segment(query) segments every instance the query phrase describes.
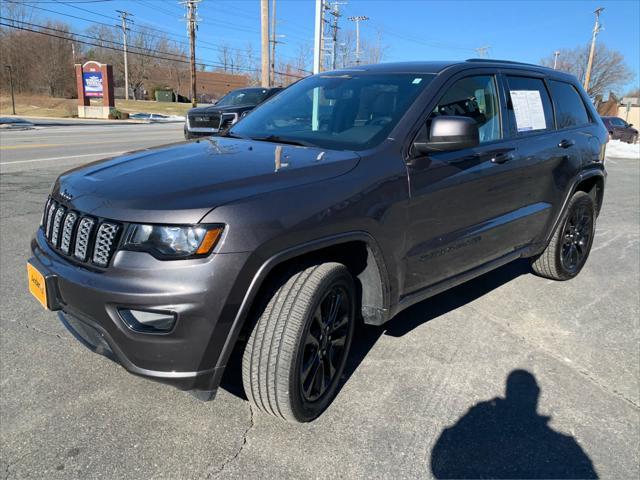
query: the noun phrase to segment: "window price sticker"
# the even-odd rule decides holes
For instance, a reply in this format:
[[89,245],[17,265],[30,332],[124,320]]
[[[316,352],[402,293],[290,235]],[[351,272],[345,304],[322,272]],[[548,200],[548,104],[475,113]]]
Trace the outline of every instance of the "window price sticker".
[[522,132],[546,129],[546,123],[542,101],[539,90],[511,90],[510,93],[517,126],[517,131]]

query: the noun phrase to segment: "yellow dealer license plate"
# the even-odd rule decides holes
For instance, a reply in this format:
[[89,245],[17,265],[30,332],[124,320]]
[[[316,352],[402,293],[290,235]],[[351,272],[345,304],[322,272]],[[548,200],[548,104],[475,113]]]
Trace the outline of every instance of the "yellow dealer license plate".
[[47,299],[46,282],[44,277],[34,266],[27,262],[27,269],[29,286],[29,290],[34,297],[42,304],[45,309],[47,309]]

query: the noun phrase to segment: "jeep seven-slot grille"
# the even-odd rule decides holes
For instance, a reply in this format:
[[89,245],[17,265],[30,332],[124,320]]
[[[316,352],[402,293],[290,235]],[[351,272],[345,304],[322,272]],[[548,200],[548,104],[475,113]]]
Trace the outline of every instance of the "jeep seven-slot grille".
[[122,229],[122,225],[116,222],[85,215],[69,209],[50,198],[45,207],[42,223],[43,230],[49,244],[55,249],[66,256],[73,257],[74,260],[85,263],[91,263],[100,267],[107,267],[117,246],[119,235]]

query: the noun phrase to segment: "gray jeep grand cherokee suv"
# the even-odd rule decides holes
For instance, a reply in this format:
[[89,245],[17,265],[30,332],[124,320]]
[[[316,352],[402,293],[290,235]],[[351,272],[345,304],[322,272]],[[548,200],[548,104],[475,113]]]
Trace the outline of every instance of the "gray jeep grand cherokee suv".
[[120,363],[128,371],[185,389],[204,399],[213,398],[233,349],[242,353],[242,378],[247,398],[260,410],[291,421],[308,421],[318,416],[335,397],[358,320],[379,326],[415,303],[520,257],[530,258],[534,272],[549,279],[566,280],[576,276],[585,264],[592,244],[605,184],[604,152],[607,133],[584,91],[572,76],[541,67],[505,61],[471,60],[453,63],[433,62],[385,64],[327,73],[306,78],[266,102],[220,137],[145,150],[79,167],[61,175],[55,183],[32,245],[28,268],[30,290],[84,344]]

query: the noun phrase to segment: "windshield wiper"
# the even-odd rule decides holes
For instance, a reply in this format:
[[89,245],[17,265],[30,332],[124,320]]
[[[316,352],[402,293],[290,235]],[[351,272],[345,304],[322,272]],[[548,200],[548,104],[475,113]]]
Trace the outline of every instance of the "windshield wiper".
[[269,136],[257,137],[251,137],[250,136],[251,140],[285,144],[299,146],[314,146],[309,143],[297,140],[283,138],[279,136],[275,135],[267,135]]

